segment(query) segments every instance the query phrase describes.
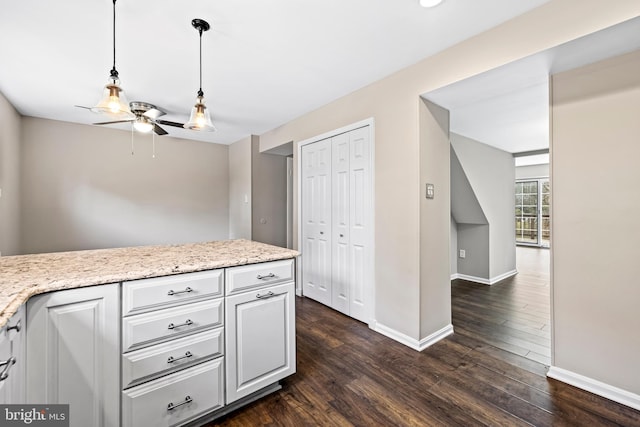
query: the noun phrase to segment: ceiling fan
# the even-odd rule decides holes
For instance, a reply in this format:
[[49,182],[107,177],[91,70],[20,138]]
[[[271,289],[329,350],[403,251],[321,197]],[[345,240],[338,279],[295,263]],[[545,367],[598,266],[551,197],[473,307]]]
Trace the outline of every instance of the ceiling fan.
[[131,111],[135,116],[132,118],[105,122],[93,123],[95,125],[103,125],[130,122],[132,122],[134,129],[140,132],[147,133],[152,131],[159,136],[169,134],[166,130],[162,128],[159,124],[176,127],[183,128],[185,124],[166,120],[161,120],[158,118],[166,114],[166,113],[158,108],[154,105],[149,103],[137,101],[133,101],[129,103]]

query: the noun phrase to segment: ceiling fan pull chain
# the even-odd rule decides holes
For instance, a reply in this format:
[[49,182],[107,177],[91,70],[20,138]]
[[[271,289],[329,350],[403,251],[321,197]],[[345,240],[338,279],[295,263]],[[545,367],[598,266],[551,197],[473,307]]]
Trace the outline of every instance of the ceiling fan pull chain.
[[131,129],[131,154],[133,157],[134,153],[134,127],[132,122]]
[[156,159],[155,158],[155,132],[152,132],[152,158]]

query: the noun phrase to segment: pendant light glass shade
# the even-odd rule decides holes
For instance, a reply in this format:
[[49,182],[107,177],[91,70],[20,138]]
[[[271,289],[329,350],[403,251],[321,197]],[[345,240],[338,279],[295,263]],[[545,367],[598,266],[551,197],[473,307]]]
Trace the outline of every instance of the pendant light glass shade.
[[107,114],[114,119],[126,119],[136,117],[131,111],[123,89],[120,86],[120,80],[116,77],[110,76],[108,81],[103,90],[103,96],[96,106],[90,109],[94,112]]
[[208,110],[205,104],[204,97],[199,95],[196,103],[191,110],[189,121],[184,125],[184,128],[192,130],[215,131],[216,129],[212,121]]

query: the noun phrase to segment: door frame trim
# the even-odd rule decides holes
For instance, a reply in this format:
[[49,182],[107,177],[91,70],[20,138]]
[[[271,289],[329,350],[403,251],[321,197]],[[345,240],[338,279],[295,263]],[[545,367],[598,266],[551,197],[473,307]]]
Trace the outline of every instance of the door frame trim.
[[[302,147],[309,144],[368,126],[369,132],[369,148],[370,152],[369,163],[371,190],[369,212],[371,224],[367,239],[370,250],[371,261],[369,267],[368,275],[370,286],[367,293],[370,303],[366,306],[367,316],[367,324],[371,329],[376,325],[375,316],[375,226],[375,139],[375,122],[373,117],[365,119],[295,143],[295,152],[297,172],[295,180],[297,185],[296,195],[297,199],[296,205],[297,209],[296,217],[297,221],[297,250],[302,253],[302,163]],[[296,295],[303,296],[301,275],[302,262],[299,262],[297,276],[301,280],[297,280]]]

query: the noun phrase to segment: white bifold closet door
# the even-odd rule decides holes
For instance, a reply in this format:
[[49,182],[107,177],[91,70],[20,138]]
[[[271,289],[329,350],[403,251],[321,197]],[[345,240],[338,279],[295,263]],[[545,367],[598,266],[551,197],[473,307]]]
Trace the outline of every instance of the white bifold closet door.
[[303,294],[359,320],[368,322],[368,309],[371,281],[371,249],[368,242],[371,229],[371,196],[369,128],[363,127],[303,146],[302,151],[302,228],[303,250],[302,260]]

